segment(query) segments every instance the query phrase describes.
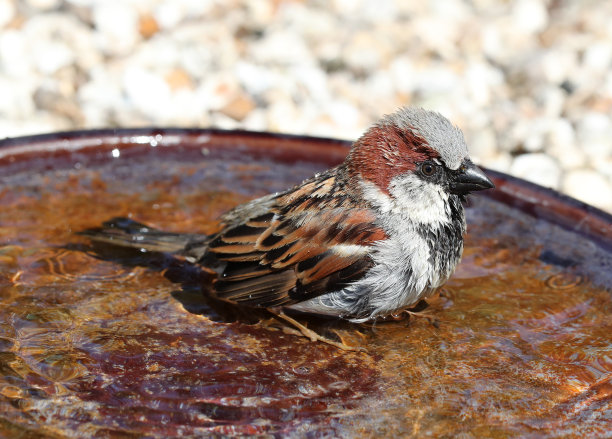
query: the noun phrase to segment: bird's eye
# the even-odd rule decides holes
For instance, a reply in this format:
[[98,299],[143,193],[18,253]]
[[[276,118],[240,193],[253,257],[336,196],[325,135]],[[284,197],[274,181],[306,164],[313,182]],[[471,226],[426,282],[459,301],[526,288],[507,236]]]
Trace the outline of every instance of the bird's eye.
[[420,167],[420,171],[425,177],[429,177],[433,176],[436,172],[436,165],[430,162],[423,162]]

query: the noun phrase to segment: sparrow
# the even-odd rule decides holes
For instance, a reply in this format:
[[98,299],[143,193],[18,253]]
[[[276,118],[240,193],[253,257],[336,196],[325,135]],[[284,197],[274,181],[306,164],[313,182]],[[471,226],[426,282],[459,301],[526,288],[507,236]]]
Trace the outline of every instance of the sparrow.
[[463,203],[470,192],[493,188],[493,183],[470,159],[462,131],[439,113],[407,107],[384,117],[368,129],[352,146],[344,162],[340,165],[318,174],[283,192],[270,194],[235,207],[220,218],[221,230],[211,235],[167,233],[124,218],[116,218],[97,228],[81,232],[92,240],[151,251],[173,253],[216,273],[211,290],[212,296],[236,305],[285,311],[290,310],[360,322],[373,320],[407,309],[431,294],[448,280],[461,259],[466,223]]

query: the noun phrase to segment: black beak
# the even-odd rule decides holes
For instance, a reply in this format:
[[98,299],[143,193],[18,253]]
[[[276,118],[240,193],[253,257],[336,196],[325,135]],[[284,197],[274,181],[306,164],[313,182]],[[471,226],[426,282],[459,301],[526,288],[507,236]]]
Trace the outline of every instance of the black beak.
[[493,188],[495,187],[491,180],[485,175],[483,171],[476,166],[469,160],[465,160],[459,169],[454,174],[451,178],[450,185],[450,189],[451,193],[459,195],[465,195],[471,192]]

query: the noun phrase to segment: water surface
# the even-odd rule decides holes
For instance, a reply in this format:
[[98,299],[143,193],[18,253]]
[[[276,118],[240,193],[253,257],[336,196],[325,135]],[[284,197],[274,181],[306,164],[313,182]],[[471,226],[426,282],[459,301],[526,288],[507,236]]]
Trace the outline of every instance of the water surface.
[[366,348],[364,352],[347,352],[286,333],[266,316],[230,309],[208,300],[202,293],[208,279],[197,269],[167,255],[151,255],[94,247],[73,232],[96,226],[114,216],[128,216],[161,229],[178,232],[212,233],[218,228],[217,215],[248,199],[288,187],[322,169],[324,165],[302,161],[292,164],[250,157],[248,153],[220,155],[143,154],[132,158],[116,153],[96,163],[16,170],[2,174],[0,193],[0,437],[194,437],[206,435],[255,435],[365,437],[609,437],[612,417],[612,323],[611,319],[612,253],[584,238],[485,197],[474,197],[468,211],[469,232],[463,261],[454,276],[424,311],[434,319],[413,318],[361,326],[309,320],[309,325],[333,336],[332,330],[348,343]]

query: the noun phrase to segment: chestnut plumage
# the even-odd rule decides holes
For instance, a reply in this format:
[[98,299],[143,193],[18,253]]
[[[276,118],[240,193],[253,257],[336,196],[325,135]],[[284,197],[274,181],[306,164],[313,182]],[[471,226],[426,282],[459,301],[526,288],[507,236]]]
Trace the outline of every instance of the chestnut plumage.
[[81,232],[93,240],[154,251],[175,253],[194,263],[203,265],[217,273],[211,289],[217,298],[239,305],[277,309],[288,309],[361,321],[391,314],[414,305],[449,279],[461,257],[466,226],[462,201],[468,193],[493,187],[492,182],[470,160],[462,132],[440,114],[416,108],[404,108],[380,120],[355,142],[343,164],[317,175],[286,191],[265,196],[236,207],[221,217],[222,229],[212,236],[166,233],[129,220],[118,218],[105,223],[102,227]]

